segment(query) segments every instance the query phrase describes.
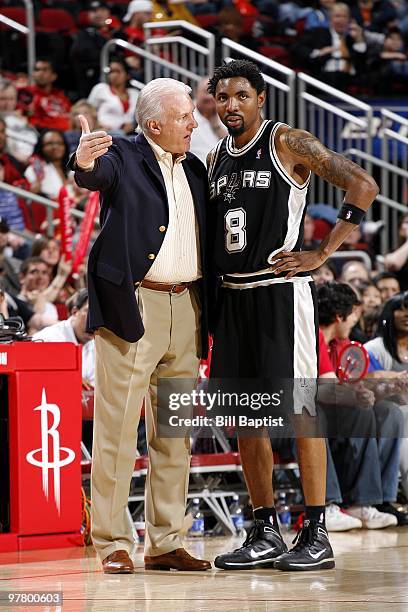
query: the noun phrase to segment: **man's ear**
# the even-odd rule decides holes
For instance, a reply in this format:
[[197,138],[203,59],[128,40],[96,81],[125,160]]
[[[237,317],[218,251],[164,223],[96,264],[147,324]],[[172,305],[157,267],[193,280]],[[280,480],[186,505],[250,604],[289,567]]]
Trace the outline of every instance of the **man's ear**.
[[258,95],[258,108],[262,108],[264,105],[266,98],[266,92],[265,90],[259,94]]
[[161,134],[162,132],[162,127],[160,122],[156,119],[152,119],[147,122],[147,127],[149,131],[153,135],[157,136]]

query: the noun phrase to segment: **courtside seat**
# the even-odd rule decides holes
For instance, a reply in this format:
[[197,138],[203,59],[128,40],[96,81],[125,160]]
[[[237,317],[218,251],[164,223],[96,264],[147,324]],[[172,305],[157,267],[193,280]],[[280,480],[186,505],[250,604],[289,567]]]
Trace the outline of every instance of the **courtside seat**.
[[198,14],[200,15],[195,15],[195,19],[196,19],[200,27],[206,29],[215,26],[218,22],[218,16],[214,14]]
[[[26,12],[25,8],[17,7],[1,7],[1,14],[5,17],[7,17],[12,20],[17,22],[22,25],[27,25]],[[0,23],[0,29],[6,29],[10,28],[4,24]]]
[[46,32],[60,32],[70,34],[75,33],[77,29],[75,22],[71,14],[63,8],[44,8],[39,11],[38,24],[39,31]]

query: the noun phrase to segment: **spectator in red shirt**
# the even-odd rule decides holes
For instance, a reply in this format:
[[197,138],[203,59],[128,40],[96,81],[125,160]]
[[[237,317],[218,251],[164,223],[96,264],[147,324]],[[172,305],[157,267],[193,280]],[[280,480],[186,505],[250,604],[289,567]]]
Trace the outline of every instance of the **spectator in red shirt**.
[[52,128],[63,131],[68,130],[70,126],[70,117],[71,103],[62,90],[54,87],[54,83],[57,78],[57,74],[50,59],[37,59],[33,73],[34,85],[27,86],[19,91],[20,105],[29,118],[29,122],[40,130]]

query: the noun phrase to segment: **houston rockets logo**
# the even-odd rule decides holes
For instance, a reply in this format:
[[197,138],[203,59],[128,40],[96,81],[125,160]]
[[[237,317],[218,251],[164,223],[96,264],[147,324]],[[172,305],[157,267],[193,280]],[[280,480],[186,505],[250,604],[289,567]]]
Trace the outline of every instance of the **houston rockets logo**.
[[[60,494],[60,476],[61,468],[71,463],[75,457],[75,452],[71,449],[60,446],[60,436],[58,431],[58,427],[60,422],[60,408],[55,404],[47,404],[45,388],[42,388],[42,404],[33,409],[40,412],[41,420],[41,448],[30,451],[26,456],[27,461],[31,464],[42,469],[42,486],[47,502],[49,498],[49,471],[53,470],[53,479],[54,499],[59,515],[61,503]],[[48,412],[52,415],[53,421],[50,427],[48,427]],[[61,452],[66,454],[63,459],[61,455]]]

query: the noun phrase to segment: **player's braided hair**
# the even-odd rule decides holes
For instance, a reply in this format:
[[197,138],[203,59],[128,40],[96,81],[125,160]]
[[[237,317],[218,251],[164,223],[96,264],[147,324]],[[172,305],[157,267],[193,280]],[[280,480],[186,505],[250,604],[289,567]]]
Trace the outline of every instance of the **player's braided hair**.
[[234,60],[217,67],[214,71],[213,76],[209,79],[208,90],[209,93],[214,96],[218,82],[222,79],[225,79],[237,77],[242,77],[247,79],[251,85],[257,92],[259,94],[266,89],[265,81],[259,67],[254,63],[248,60]]
[[356,293],[348,284],[335,282],[322,284],[318,289],[317,294],[318,306],[319,324],[327,326],[333,323],[338,314],[344,320],[349,316],[353,309],[353,306],[360,303]]

